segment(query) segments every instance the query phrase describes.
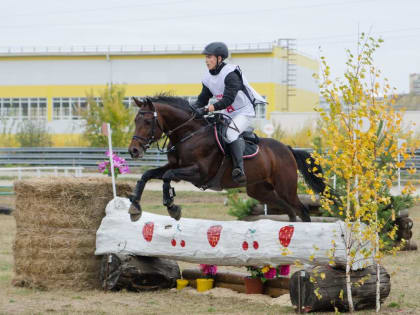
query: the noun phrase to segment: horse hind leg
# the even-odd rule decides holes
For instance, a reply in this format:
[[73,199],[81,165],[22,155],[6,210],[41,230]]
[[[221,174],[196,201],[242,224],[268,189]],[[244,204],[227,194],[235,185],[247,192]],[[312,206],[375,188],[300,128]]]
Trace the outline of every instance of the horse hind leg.
[[311,222],[310,216],[309,214],[309,210],[299,199],[297,194],[294,194],[294,197],[282,195],[279,196],[282,200],[284,204],[293,209],[292,211],[296,214],[301,218],[302,222]]
[[288,216],[290,222],[296,222],[296,213],[294,207],[293,207],[278,196],[277,192],[276,192],[271,184],[267,183],[255,185],[247,185],[247,194],[251,197],[255,199],[264,204],[267,204],[271,209],[278,210],[279,214],[283,210]]

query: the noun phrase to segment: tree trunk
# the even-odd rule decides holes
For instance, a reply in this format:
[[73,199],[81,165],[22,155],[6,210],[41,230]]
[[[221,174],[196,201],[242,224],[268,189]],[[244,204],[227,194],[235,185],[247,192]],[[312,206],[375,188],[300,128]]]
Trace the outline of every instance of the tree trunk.
[[[290,291],[291,301],[293,305],[298,306],[299,300],[299,290],[300,292],[303,309],[307,311],[334,311],[334,307],[337,307],[339,311],[349,311],[346,284],[346,272],[341,269],[336,269],[326,266],[320,266],[304,271],[305,275],[300,277],[300,290],[299,289],[299,275],[301,271],[295,272],[290,279]],[[375,309],[376,303],[376,266],[374,265],[362,270],[351,272],[352,292],[353,303],[355,310],[369,309]],[[389,294],[390,290],[390,276],[384,268],[380,265],[380,299],[381,304]],[[359,286],[354,284],[366,276],[364,284]],[[316,283],[311,283],[310,277],[316,278]],[[319,300],[315,293],[316,288],[321,297]],[[321,278],[321,273],[325,273],[325,279]],[[340,291],[343,291],[342,295],[343,299],[340,298]]]
[[178,265],[175,261],[160,258],[137,256],[113,254],[103,256],[100,275],[102,286],[105,290],[115,290],[126,289],[132,291],[137,291],[154,290],[168,288],[176,287],[176,280],[180,278],[180,271]]

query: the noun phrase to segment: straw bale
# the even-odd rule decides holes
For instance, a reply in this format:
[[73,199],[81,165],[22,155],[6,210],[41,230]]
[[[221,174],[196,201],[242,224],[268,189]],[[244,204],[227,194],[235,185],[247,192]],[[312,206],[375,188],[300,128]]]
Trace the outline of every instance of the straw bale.
[[[94,256],[96,236],[96,232],[105,214],[104,211],[107,204],[112,198],[112,187],[110,178],[59,178],[55,177],[15,181],[16,209],[14,213],[16,220],[17,231],[14,245],[15,271],[15,277],[13,283],[17,285],[47,289],[58,288],[71,288],[75,289],[100,288],[99,276],[100,270],[100,258]],[[124,196],[133,190],[128,184],[117,184],[117,192],[118,196]]]

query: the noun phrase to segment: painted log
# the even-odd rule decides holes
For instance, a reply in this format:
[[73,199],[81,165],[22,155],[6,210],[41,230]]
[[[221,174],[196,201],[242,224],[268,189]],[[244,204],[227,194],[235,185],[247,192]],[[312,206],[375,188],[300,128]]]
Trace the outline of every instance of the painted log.
[[[319,266],[305,271],[298,271],[293,274],[290,281],[290,295],[292,304],[297,307],[300,305],[304,312],[334,311],[334,306],[340,311],[348,311],[348,303],[345,276],[345,271],[341,269],[334,269],[327,266]],[[352,296],[355,310],[375,308],[376,298],[376,266],[370,266],[359,271],[353,271],[351,274],[351,282],[355,284],[365,278],[364,284],[360,285],[352,285]],[[381,265],[380,272],[380,299],[382,303],[390,293],[390,276],[385,269]],[[301,304],[299,304],[299,295]],[[326,277],[323,278],[322,273]]]
[[[136,222],[131,222],[128,212],[130,201],[125,198],[115,198],[106,206],[106,214],[97,233],[95,255],[102,255],[113,253],[131,254],[137,256],[146,256],[166,258],[194,263],[200,263],[235,266],[260,265],[283,265],[292,264],[297,261],[311,265],[321,265],[330,263],[330,254],[334,244],[334,255],[333,259],[336,265],[344,265],[346,260],[345,255],[345,242],[346,229],[343,222],[323,223],[278,222],[270,220],[261,220],[252,222],[236,221],[219,221],[183,218],[177,221],[170,217],[143,212],[141,219]],[[359,262],[352,267],[356,270],[372,263],[372,257],[364,258],[358,253],[356,259]],[[355,241],[353,246],[362,246]]]

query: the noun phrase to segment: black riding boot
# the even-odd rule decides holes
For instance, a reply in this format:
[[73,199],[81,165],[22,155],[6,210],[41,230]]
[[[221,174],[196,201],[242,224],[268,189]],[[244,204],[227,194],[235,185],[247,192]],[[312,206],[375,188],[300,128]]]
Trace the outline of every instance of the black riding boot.
[[229,147],[232,159],[233,164],[232,179],[239,184],[243,185],[246,184],[247,179],[245,174],[242,155],[244,150],[244,142],[238,139],[233,142],[229,144]]

